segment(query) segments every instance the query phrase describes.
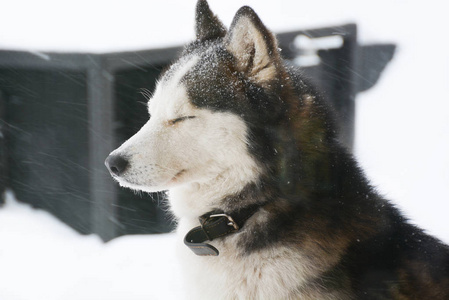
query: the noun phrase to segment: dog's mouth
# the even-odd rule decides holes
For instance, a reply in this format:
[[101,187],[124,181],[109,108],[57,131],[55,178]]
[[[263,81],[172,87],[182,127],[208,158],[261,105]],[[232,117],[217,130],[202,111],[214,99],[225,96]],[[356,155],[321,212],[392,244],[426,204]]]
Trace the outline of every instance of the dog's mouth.
[[134,188],[141,186],[142,185],[130,179],[125,176],[122,176],[112,175],[113,179],[118,182],[121,186],[127,187]]
[[180,177],[186,172],[186,169],[182,169],[182,170],[175,174],[171,180],[168,182],[173,183],[174,183],[178,182]]
[[166,190],[165,185],[157,185],[152,183],[144,182],[139,182],[129,178],[119,177],[113,177],[119,184],[121,187],[128,188],[132,190],[148,192],[150,193],[154,192],[158,192],[164,190]]
[[186,169],[182,169],[169,179],[165,181],[159,181],[159,182],[152,180],[148,180],[142,181],[141,178],[137,178],[131,174],[123,174],[119,175],[111,174],[114,180],[118,182],[121,186],[135,190],[149,191],[152,192],[156,191],[165,190],[174,185],[179,183],[181,177],[186,173]]

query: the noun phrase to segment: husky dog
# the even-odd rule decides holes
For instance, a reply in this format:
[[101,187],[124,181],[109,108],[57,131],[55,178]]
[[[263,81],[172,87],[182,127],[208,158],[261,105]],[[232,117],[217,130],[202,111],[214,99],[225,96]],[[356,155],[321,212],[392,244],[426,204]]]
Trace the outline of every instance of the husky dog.
[[178,60],[162,74],[148,105],[150,119],[139,132],[110,154],[106,161],[108,169],[121,186],[149,192],[167,190],[170,207],[178,221],[179,254],[185,273],[186,285],[193,299],[449,299],[449,247],[412,225],[386,200],[373,189],[352,157],[338,141],[332,111],[321,97],[296,70],[286,65],[281,58],[275,38],[250,7],[241,7],[228,31],[211,11],[205,0],[199,0],[196,13],[196,40],[186,47]]

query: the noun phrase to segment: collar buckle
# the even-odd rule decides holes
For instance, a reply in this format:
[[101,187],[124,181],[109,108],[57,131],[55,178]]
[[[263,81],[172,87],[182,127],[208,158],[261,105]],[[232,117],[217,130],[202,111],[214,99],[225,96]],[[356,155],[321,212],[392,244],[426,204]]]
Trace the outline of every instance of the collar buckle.
[[222,213],[220,214],[213,214],[208,217],[210,219],[212,218],[225,217],[227,218],[229,222],[227,224],[228,226],[232,226],[237,232],[240,228],[239,227],[232,217],[226,214]]

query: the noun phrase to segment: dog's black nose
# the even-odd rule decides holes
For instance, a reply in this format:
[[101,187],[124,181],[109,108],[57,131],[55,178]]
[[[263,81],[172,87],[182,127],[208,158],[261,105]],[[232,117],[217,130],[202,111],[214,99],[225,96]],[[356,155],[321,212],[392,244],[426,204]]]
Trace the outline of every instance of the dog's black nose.
[[105,164],[111,174],[118,176],[119,176],[124,173],[129,163],[128,162],[123,156],[119,155],[110,155],[105,159]]

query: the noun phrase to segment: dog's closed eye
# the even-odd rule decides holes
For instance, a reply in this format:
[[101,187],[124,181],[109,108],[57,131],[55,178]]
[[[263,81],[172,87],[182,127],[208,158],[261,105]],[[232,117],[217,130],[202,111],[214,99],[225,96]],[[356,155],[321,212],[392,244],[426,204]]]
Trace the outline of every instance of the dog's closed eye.
[[192,119],[196,117],[194,116],[182,116],[184,117],[180,117],[169,121],[169,124],[172,125],[176,124],[177,123],[188,119]]

